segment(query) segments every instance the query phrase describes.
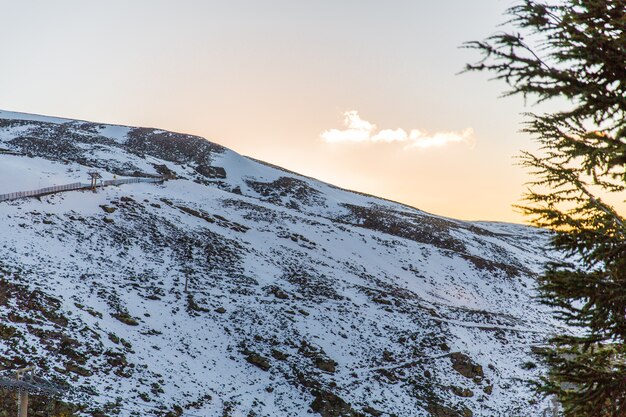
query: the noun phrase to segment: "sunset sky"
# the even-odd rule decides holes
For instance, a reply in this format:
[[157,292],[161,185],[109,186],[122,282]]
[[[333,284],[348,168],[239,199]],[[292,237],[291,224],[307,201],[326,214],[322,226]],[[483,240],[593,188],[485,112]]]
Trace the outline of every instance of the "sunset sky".
[[111,123],[156,127],[200,135],[245,154],[337,185],[403,202],[432,213],[469,220],[524,221],[510,206],[518,203],[528,177],[512,158],[521,150],[535,147],[528,137],[520,133],[521,112],[531,110],[520,98],[497,98],[507,87],[500,82],[488,82],[487,74],[457,74],[465,64],[479,59],[475,52],[458,48],[465,41],[483,39],[499,29],[510,0],[393,0],[389,1],[355,0],[246,0],[210,1],[204,0],[60,1],[0,0],[2,52],[0,71],[0,109],[36,113]]

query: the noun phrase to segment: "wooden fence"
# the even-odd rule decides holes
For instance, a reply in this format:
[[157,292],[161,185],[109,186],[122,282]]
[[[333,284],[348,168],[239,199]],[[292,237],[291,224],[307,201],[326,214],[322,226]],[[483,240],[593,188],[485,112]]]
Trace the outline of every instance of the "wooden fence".
[[[5,194],[0,194],[0,202],[23,198],[36,197],[61,192],[92,188],[90,184],[82,183],[71,183],[73,184],[68,184],[43,188],[29,191],[22,191]],[[96,187],[136,183],[159,183],[163,182],[163,178],[127,178],[123,179],[107,180],[99,182]]]
[[156,178],[142,178],[137,177],[133,178],[119,179],[112,180],[108,180],[102,181],[103,186],[114,185],[126,184],[137,183],[162,183],[164,179],[160,177]]

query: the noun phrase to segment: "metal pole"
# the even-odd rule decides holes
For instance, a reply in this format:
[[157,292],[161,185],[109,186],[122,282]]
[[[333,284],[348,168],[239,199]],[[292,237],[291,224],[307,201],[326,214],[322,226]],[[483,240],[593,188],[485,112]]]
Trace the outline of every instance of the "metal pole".
[[0,375],[0,386],[13,390],[17,390],[17,409],[18,417],[28,417],[29,393],[30,389],[37,395],[45,395],[52,396],[61,394],[61,389],[55,386],[51,383],[34,375],[35,367],[28,367],[15,371],[14,378],[5,378]]
[[18,411],[18,417],[27,417],[28,411],[29,394],[27,390],[23,389],[19,389]]
[[[27,417],[29,397],[28,392],[25,388],[19,388],[18,401],[18,417]],[[15,377],[18,381],[24,379],[24,375],[31,372],[36,368],[32,367],[28,367],[20,370],[16,370]]]

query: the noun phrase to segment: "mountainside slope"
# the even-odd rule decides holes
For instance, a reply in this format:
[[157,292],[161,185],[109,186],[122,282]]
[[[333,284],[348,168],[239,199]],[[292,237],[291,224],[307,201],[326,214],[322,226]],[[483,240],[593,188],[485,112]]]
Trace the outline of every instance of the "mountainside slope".
[[87,171],[97,168],[104,178],[165,175],[164,184],[130,184],[91,191],[74,191],[0,203],[0,368],[10,369],[35,363],[46,377],[72,386],[68,399],[108,415],[284,416],[540,416],[550,404],[533,396],[528,382],[539,374],[532,351],[556,327],[548,311],[534,299],[535,275],[549,256],[540,249],[549,238],[545,232],[524,226],[481,222],[468,223],[436,216],[403,205],[351,192],[255,161],[201,138],[154,129],[115,126],[0,111],[0,194],[87,180]]

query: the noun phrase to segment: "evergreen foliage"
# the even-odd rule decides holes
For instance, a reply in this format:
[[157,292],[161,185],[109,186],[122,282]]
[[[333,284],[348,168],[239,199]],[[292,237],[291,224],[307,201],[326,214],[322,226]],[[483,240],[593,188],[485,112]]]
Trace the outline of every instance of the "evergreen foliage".
[[544,394],[558,396],[566,416],[626,416],[626,228],[623,210],[602,200],[613,193],[623,201],[626,187],[626,0],[575,0],[545,1],[524,0],[508,10],[510,22],[521,33],[499,33],[483,41],[465,43],[466,47],[478,50],[484,54],[482,61],[467,66],[467,71],[486,71],[507,82],[510,89],[505,95],[519,94],[539,102],[552,101],[551,106],[562,105],[563,110],[542,114],[528,113],[524,130],[532,135],[541,147],[536,154],[525,152],[521,155],[522,164],[530,169],[534,178],[521,209],[539,226],[555,230],[553,246],[566,255],[567,262],[549,265],[539,282],[543,302],[553,307],[564,322],[581,330],[573,334],[556,336],[544,352],[549,371],[539,388]]

